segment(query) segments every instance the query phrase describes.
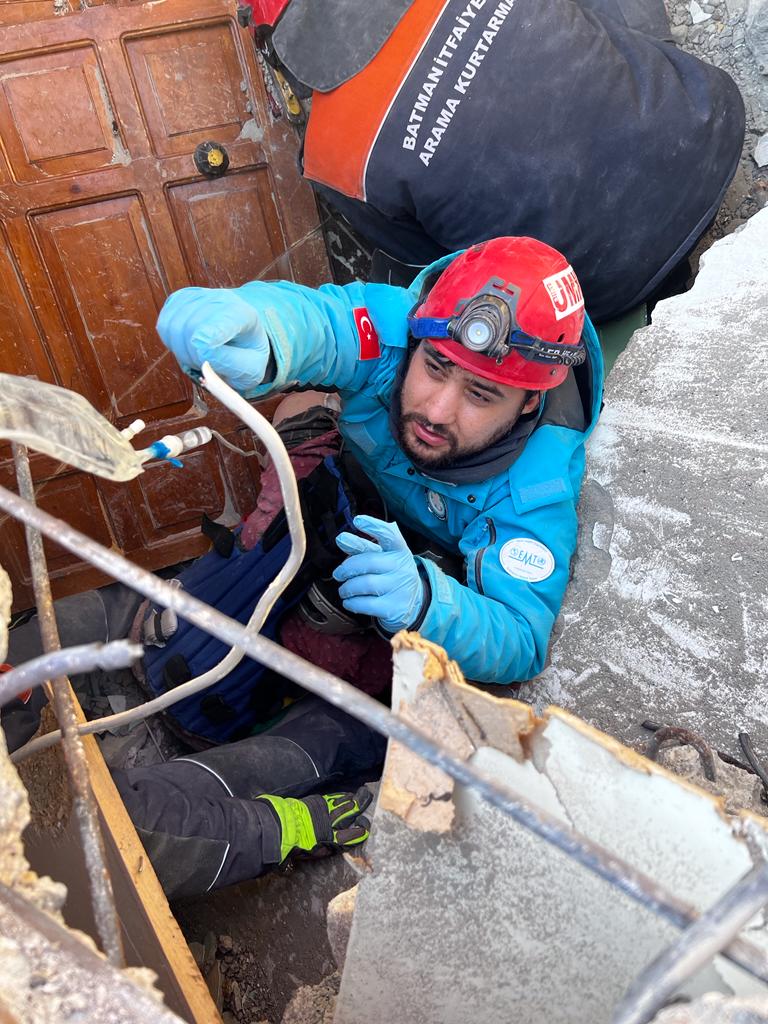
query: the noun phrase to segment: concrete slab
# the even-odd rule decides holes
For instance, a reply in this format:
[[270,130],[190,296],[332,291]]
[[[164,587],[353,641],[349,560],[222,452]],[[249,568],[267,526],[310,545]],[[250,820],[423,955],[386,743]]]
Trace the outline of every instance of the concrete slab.
[[768,439],[765,428],[768,387],[768,208],[706,252],[693,290],[657,305],[650,326],[636,333],[607,380],[605,410],[588,448],[588,473],[581,501],[581,532],[573,576],[556,630],[549,666],[520,695],[540,708],[551,702],[572,710],[614,736],[629,740],[641,734],[636,725],[646,717],[696,730],[716,746],[737,753],[736,732],[750,731],[758,751],[768,756],[768,546]]
[[[675,929],[462,786],[412,771],[408,752],[391,742],[367,857],[369,870],[360,881],[334,1024],[462,1024],[476,1020],[488,1024],[573,1024],[608,1024],[615,1006],[638,974],[677,934]],[[394,706],[456,754],[501,780],[524,797],[643,872],[701,912],[751,868],[753,853],[768,842],[768,820],[742,812],[730,818],[719,801],[560,710],[550,708],[543,720],[533,721],[525,705],[480,694],[457,678],[439,650],[408,634],[395,658]],[[719,957],[685,984],[680,994],[692,998],[708,992],[766,997],[765,987]],[[496,749],[487,745],[480,699],[496,711]],[[768,950],[765,920],[761,914],[744,931],[752,943]],[[429,810],[435,802],[449,810],[442,818]]]

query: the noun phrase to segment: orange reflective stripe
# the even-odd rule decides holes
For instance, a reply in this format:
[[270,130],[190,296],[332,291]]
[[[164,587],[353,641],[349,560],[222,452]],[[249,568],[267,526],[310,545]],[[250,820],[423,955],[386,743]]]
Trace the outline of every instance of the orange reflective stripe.
[[313,92],[311,111],[304,144],[304,173],[307,178],[326,185],[353,198],[365,200],[365,171],[371,150],[392,102],[448,1],[444,0],[416,0],[402,18],[378,54],[364,69],[347,82],[327,93]]

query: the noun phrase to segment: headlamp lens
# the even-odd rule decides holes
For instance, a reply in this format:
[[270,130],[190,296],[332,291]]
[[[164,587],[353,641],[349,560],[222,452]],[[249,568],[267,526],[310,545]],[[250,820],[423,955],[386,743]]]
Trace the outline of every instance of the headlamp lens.
[[492,335],[491,329],[488,323],[483,319],[478,319],[472,320],[466,324],[464,331],[464,344],[472,349],[483,350],[487,348]]
[[457,321],[455,336],[464,346],[473,351],[490,355],[495,357],[499,349],[504,346],[509,336],[510,324],[510,316],[505,304],[492,296],[483,296],[470,301]]

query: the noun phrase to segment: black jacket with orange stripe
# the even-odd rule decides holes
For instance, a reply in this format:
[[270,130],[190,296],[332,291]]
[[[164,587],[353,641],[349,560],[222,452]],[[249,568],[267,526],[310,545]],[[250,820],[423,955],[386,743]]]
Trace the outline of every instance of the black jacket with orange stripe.
[[692,247],[714,217],[740,158],[745,115],[740,94],[727,74],[678,49],[670,40],[662,0],[378,0],[372,5],[353,0],[291,0],[272,37],[275,49],[287,68],[315,91],[304,143],[304,173],[369,240],[402,262],[423,264],[482,239],[505,234],[537,236],[565,253],[579,275],[591,317],[599,321],[619,315],[647,297]]

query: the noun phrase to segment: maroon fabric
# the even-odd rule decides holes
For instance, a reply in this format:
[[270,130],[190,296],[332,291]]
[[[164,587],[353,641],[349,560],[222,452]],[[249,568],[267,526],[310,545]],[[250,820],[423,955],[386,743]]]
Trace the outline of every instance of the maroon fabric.
[[[254,547],[267,527],[281,509],[283,505],[278,476],[274,466],[271,462],[261,475],[261,486],[255,510],[245,519],[240,538],[243,545],[247,550]],[[325,433],[302,443],[289,451],[296,478],[300,480],[309,475],[326,456],[338,454],[340,444],[340,433],[334,428]]]
[[280,626],[280,640],[284,647],[320,667],[336,675],[372,696],[379,696],[387,690],[392,678],[392,653],[390,644],[372,630],[360,634],[332,635],[318,632],[300,618],[298,612],[292,611]]
[[[392,682],[392,654],[390,644],[372,630],[362,634],[330,635],[316,631],[293,610],[280,626],[280,640],[283,646],[314,664],[344,679],[370,695],[380,696]],[[283,505],[277,472],[271,463],[261,476],[261,488],[255,509],[245,520],[240,540],[246,548],[252,548]],[[288,451],[297,479],[307,477],[326,456],[337,454],[340,446],[340,435],[335,428],[319,436],[305,441]]]

